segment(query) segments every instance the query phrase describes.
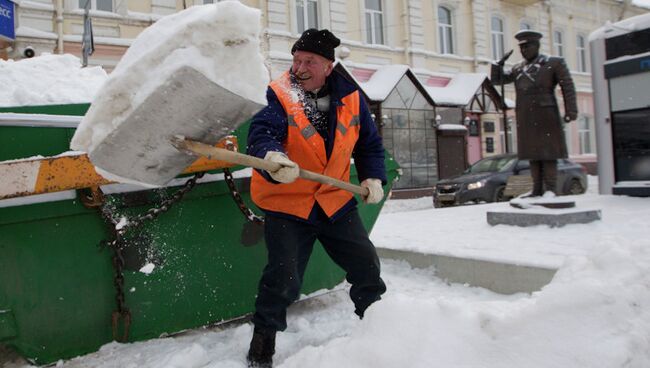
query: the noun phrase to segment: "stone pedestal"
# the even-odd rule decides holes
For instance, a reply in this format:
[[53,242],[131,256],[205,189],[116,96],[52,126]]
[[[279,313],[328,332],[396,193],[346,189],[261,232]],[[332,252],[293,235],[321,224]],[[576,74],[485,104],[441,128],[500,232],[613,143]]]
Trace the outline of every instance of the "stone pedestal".
[[492,226],[501,224],[525,227],[540,225],[547,225],[550,227],[561,227],[570,224],[580,224],[589,223],[601,219],[601,209],[580,209],[576,208],[566,209],[554,209],[539,207],[540,208],[514,209],[510,209],[499,211],[487,211],[487,222]]

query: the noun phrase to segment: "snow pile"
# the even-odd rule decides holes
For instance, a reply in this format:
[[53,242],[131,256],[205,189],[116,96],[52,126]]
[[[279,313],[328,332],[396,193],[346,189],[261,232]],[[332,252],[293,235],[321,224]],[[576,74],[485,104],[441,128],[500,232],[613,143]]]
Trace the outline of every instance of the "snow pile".
[[0,107],[30,106],[60,104],[81,103],[90,103],[97,92],[106,80],[108,74],[100,67],[92,67],[82,68],[80,59],[70,54],[55,55],[45,53],[40,56],[28,59],[23,59],[18,61],[10,60],[0,60]]
[[285,360],[281,367],[412,367],[634,367],[650,367],[650,275],[647,271],[650,266],[650,249],[647,244],[630,245],[616,244],[605,238],[589,256],[572,258],[559,270],[551,284],[531,296],[514,301],[469,301],[465,299],[444,297],[424,298],[417,295],[387,294],[386,298],[370,307],[361,325],[348,336],[334,339],[322,347],[307,347]]
[[71,143],[72,149],[90,152],[110,133],[117,127],[150,95],[179,69],[188,66],[193,68],[215,83],[243,97],[261,104],[266,104],[266,88],[270,79],[259,50],[260,11],[243,5],[237,1],[226,1],[216,4],[191,7],[181,12],[162,18],[139,35],[110,76],[79,126]]
[[[335,293],[325,294],[289,309],[287,330],[278,334],[274,361],[277,368],[392,368],[399,367],[536,368],[559,367],[648,368],[650,364],[650,241],[647,224],[650,213],[650,199],[596,194],[596,188],[591,186],[586,195],[565,197],[575,199],[578,206],[588,205],[603,209],[603,220],[587,224],[568,225],[562,228],[493,226],[485,225],[485,210],[510,206],[505,202],[440,209],[432,208],[431,198],[387,201],[373,232],[373,242],[377,245],[405,243],[403,249],[423,249],[422,244],[437,253],[449,246],[473,257],[486,254],[478,247],[489,249],[493,257],[508,261],[523,248],[529,264],[549,250],[563,260],[551,283],[533,294],[500,295],[484,289],[449,283],[434,277],[434,269],[411,269],[406,263],[382,259],[382,276],[388,285],[386,294],[368,309],[362,321],[353,314],[354,307],[347,294],[349,284],[340,284]],[[59,363],[64,368],[99,367],[129,367],[246,368],[245,358],[253,327],[245,324],[231,328],[197,329],[179,336],[127,344],[109,343],[96,353]],[[7,367],[29,367],[26,363]],[[415,221],[417,228],[406,226]]]

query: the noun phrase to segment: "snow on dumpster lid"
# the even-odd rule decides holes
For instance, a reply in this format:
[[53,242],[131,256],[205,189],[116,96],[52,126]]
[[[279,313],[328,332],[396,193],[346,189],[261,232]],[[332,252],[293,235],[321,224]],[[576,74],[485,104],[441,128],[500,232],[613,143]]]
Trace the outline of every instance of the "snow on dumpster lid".
[[12,60],[0,60],[0,107],[10,107],[71,104],[78,103],[90,103],[95,95],[107,78],[107,73],[100,67],[92,67],[82,68],[80,59],[70,54],[52,55],[54,54],[45,53],[40,56],[16,61]]

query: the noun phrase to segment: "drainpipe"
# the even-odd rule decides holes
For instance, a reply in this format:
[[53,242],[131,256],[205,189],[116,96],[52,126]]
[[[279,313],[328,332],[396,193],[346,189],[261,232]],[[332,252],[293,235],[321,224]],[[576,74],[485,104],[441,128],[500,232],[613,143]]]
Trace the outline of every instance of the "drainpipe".
[[477,72],[479,63],[478,58],[477,46],[478,42],[476,36],[476,26],[474,20],[474,13],[476,10],[474,4],[475,0],[470,0],[469,3],[470,12],[469,13],[472,19],[471,26],[471,39],[473,59],[473,72]]
[[549,36],[549,45],[550,47],[549,54],[553,54],[554,40],[553,18],[553,16],[551,0],[545,0],[543,4],[547,7],[548,18]]
[[405,25],[405,37],[404,41],[405,45],[404,52],[405,60],[407,65],[411,66],[410,53],[411,40],[410,37],[410,29],[409,25],[410,23],[408,6],[409,0],[403,0],[402,2],[403,6],[402,13],[403,24]]
[[56,16],[57,32],[58,39],[57,40],[57,46],[58,54],[63,54],[64,50],[63,49],[64,44],[63,41],[63,0],[57,0]]

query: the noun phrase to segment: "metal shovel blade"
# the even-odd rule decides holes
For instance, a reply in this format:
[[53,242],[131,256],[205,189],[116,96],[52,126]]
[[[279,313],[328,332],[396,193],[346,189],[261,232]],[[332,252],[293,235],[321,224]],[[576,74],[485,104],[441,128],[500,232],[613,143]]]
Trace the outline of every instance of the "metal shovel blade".
[[139,106],[88,155],[95,166],[119,177],[151,185],[162,186],[179,174],[197,158],[179,151],[170,144],[170,138],[180,135],[211,144],[215,144],[222,138],[229,134],[264,106],[236,94],[215,83],[196,70],[190,67],[182,67],[168,80],[145,99],[143,103]]

